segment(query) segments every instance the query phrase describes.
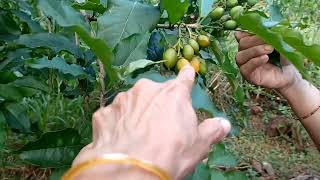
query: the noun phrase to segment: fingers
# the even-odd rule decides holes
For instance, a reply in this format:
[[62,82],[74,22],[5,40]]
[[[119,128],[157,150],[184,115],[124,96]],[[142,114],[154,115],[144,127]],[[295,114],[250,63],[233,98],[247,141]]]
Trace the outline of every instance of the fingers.
[[269,59],[268,55],[262,55],[262,56],[255,58],[254,58],[246,63],[247,64],[242,65],[240,68],[241,73],[245,76],[246,76],[253,72],[259,67],[267,63]]
[[252,47],[266,44],[262,39],[257,36],[247,36],[245,37],[240,39],[239,44],[239,51],[241,51]]
[[235,36],[238,42],[243,38],[245,37],[252,36],[252,34],[244,32],[238,31],[236,33],[235,31]]
[[199,130],[200,135],[202,139],[205,143],[205,147],[208,152],[211,146],[211,145],[215,144],[222,140],[223,138],[227,136],[231,129],[231,125],[229,121],[222,118],[214,118],[212,119],[208,119],[201,123],[198,128]]
[[248,49],[238,52],[236,56],[236,60],[238,65],[240,66],[246,63],[252,59],[258,57],[265,55],[271,54],[274,50],[274,48],[272,46],[268,45],[260,45],[258,46],[252,47]]
[[180,71],[178,76],[176,80],[175,81],[187,87],[188,92],[191,93],[195,78],[195,72],[193,68],[190,66],[188,65],[186,66]]

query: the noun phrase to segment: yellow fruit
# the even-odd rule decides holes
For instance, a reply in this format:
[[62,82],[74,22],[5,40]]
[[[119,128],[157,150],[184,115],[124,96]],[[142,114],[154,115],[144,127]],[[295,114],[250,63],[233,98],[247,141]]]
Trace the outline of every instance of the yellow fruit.
[[167,68],[169,69],[173,68],[176,64],[178,59],[177,54],[177,52],[172,48],[170,48],[166,50],[163,54],[163,59],[166,60],[164,63]]
[[205,48],[209,46],[210,45],[210,41],[209,37],[208,37],[204,35],[199,35],[198,38],[198,43],[201,47]]
[[178,61],[176,66],[178,71],[179,71],[185,66],[189,64],[190,65],[189,61],[187,59],[183,58],[179,60]]
[[190,63],[193,68],[194,68],[195,72],[197,72],[198,73],[200,69],[200,61],[198,57],[194,57],[194,59],[193,57]]

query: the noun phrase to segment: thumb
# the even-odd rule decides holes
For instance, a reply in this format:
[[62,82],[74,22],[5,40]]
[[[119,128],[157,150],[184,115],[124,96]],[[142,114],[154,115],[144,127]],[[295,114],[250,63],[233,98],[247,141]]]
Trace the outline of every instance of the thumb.
[[208,119],[201,123],[198,128],[199,130],[200,135],[202,139],[205,144],[206,148],[209,148],[210,150],[211,145],[212,145],[217,143],[227,136],[228,133],[230,132],[231,126],[230,122],[228,120],[221,118],[214,118],[212,119]]

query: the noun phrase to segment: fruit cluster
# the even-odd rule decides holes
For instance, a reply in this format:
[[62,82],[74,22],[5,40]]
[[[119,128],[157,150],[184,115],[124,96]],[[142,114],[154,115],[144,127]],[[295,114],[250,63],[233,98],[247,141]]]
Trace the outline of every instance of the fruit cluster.
[[180,46],[179,49],[171,48],[167,49],[163,54],[164,65],[169,69],[171,69],[175,67],[177,71],[179,71],[185,66],[189,64],[190,65],[194,68],[196,72],[203,76],[207,73],[207,65],[205,61],[198,56],[197,55],[199,52],[200,48],[206,48],[210,46],[210,40],[208,36],[202,35],[197,36],[197,40],[193,39],[189,39],[188,44],[184,45],[182,49],[180,51]]
[[218,6],[211,11],[210,16],[213,22],[214,21],[223,24],[223,28],[227,30],[233,30],[237,28],[238,26],[236,21],[235,20],[244,12],[246,7],[251,7],[255,5],[259,0],[247,0],[247,1],[240,4],[239,4],[238,0],[227,0],[226,3],[218,3]]

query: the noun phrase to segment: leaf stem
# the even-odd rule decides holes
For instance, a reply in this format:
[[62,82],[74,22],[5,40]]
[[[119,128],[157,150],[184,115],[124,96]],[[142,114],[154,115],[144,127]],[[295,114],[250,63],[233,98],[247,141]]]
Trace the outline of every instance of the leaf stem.
[[178,24],[171,26],[173,25],[167,24],[157,24],[157,28],[162,28],[169,29],[181,27],[182,28],[198,29],[202,27],[200,24],[196,23],[192,24],[182,24],[178,25]]

